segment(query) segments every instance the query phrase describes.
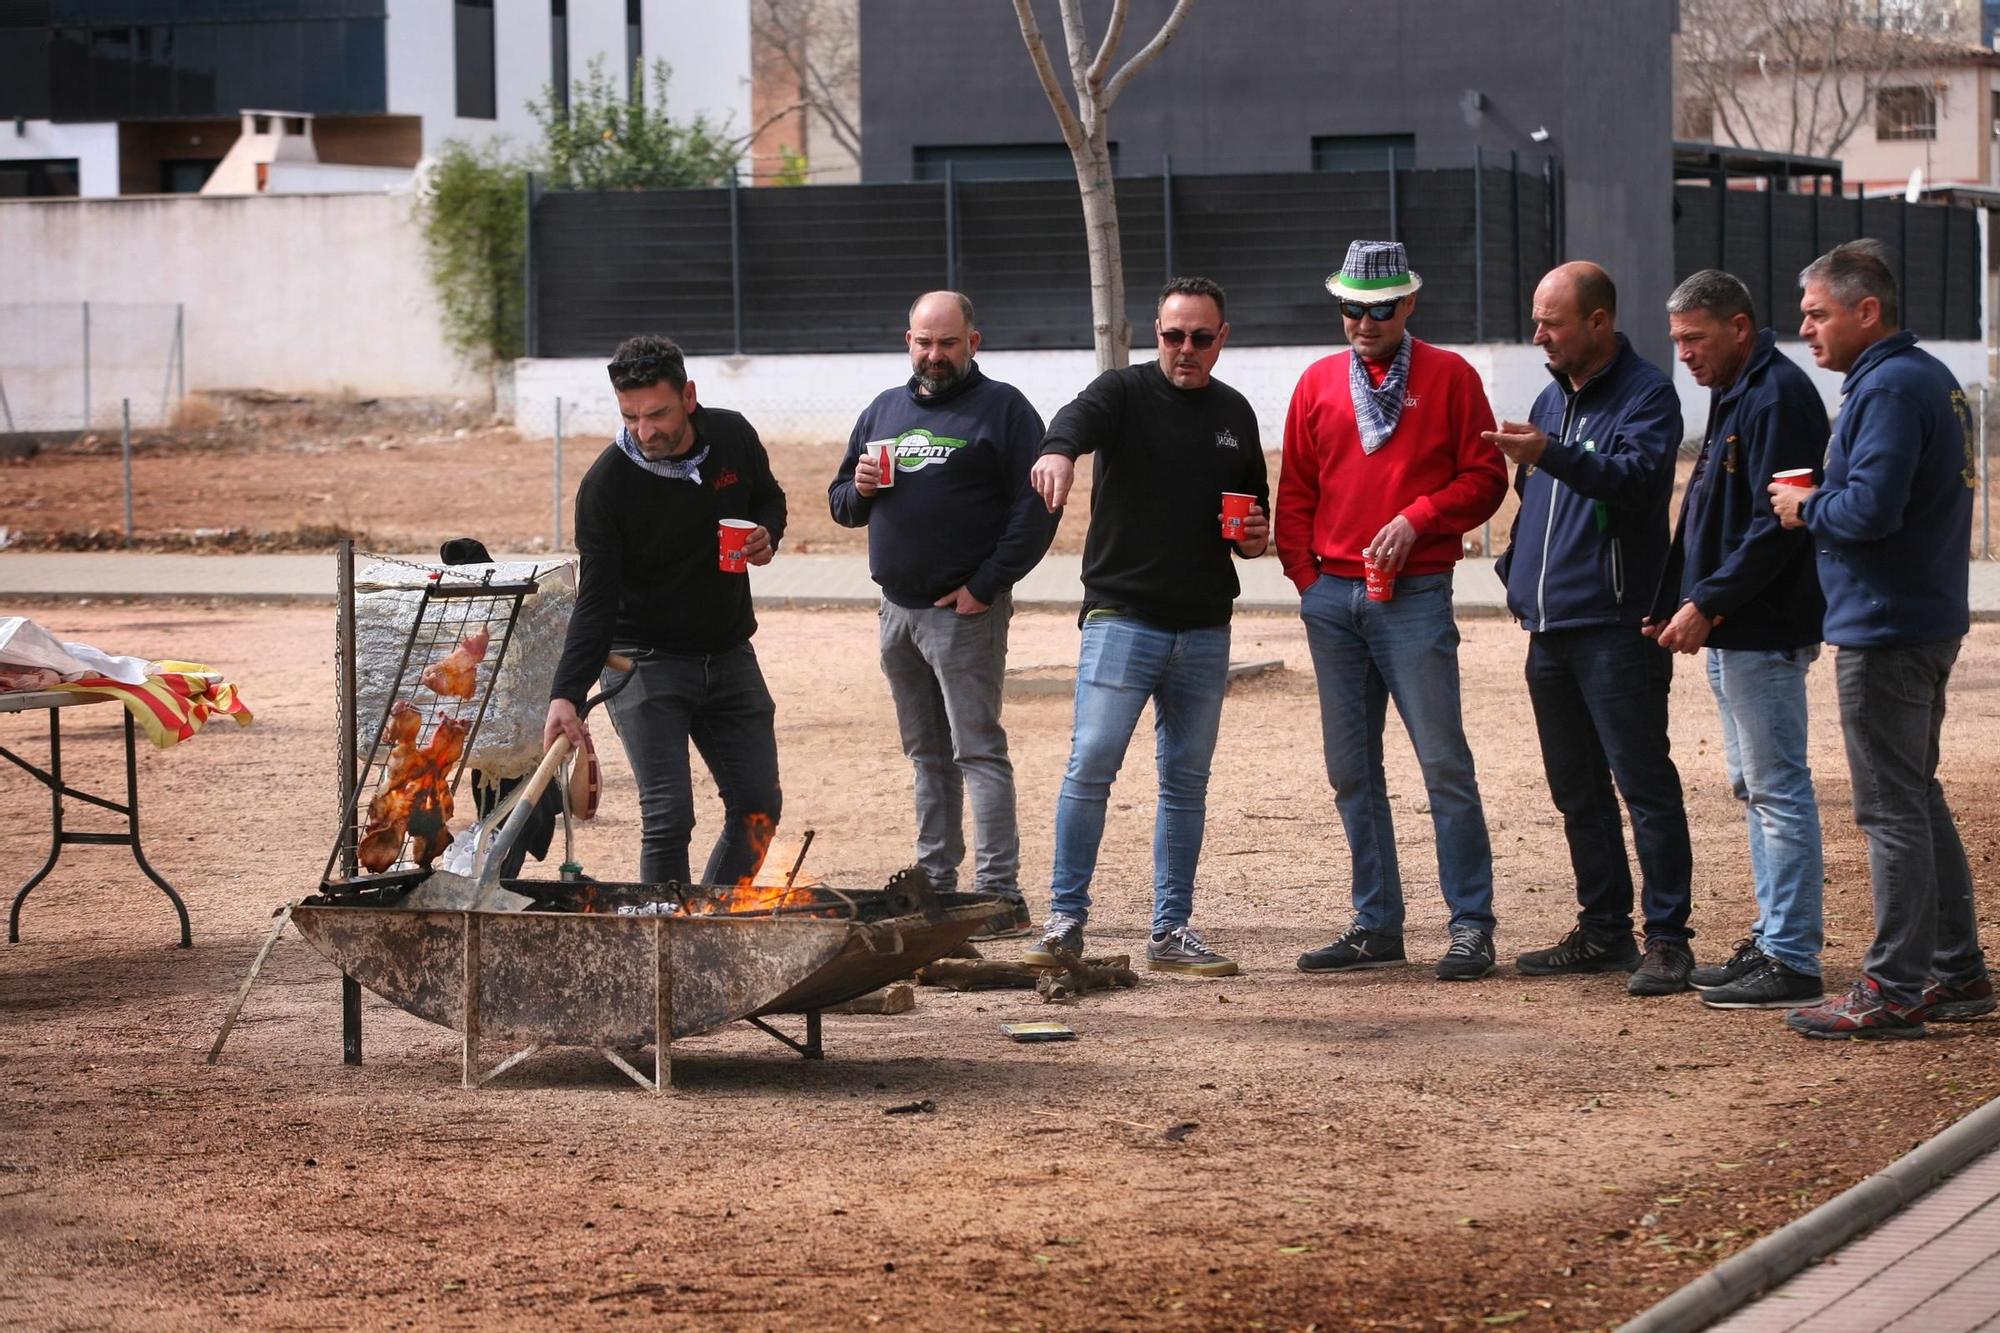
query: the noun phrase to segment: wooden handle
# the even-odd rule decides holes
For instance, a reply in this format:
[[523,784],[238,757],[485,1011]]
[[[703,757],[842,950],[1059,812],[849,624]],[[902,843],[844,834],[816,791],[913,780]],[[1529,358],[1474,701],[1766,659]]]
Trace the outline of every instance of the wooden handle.
[[633,670],[635,665],[634,661],[629,657],[614,652],[607,655],[605,665],[607,669],[623,673]]

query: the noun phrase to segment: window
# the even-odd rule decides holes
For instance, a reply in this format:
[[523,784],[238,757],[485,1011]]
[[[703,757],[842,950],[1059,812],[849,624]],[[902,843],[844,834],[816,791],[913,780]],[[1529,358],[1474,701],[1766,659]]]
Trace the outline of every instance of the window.
[[78,159],[16,159],[0,161],[0,198],[75,196],[80,195]]
[[[1073,178],[1076,170],[1069,149],[1063,143],[953,146],[918,146],[913,149],[913,179],[917,181],[944,181],[949,163],[954,180],[1047,179]],[[1115,142],[1109,145],[1113,175],[1117,170],[1118,149]]]
[[643,99],[644,80],[641,64],[644,54],[642,0],[626,0],[626,71],[628,83],[628,99],[636,103]]
[[568,110],[570,93],[567,9],[567,0],[551,0],[551,82],[553,107],[566,114]]
[[160,192],[165,193],[198,193],[219,163],[219,159],[180,158],[176,159],[164,159],[159,163],[160,175]]
[[1349,135],[1315,136],[1312,140],[1312,170],[1320,171],[1385,170],[1393,154],[1396,168],[1408,169],[1414,165],[1414,134],[1391,134],[1387,135]]
[[455,31],[456,115],[462,118],[491,120],[496,118],[493,0],[454,0]]
[[1919,86],[1899,86],[1879,88],[1876,97],[1876,134],[1879,141],[1936,139],[1936,95],[1931,89]]

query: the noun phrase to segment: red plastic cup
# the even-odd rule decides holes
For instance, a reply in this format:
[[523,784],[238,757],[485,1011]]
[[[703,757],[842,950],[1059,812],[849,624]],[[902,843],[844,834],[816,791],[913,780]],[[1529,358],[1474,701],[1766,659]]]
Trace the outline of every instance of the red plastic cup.
[[1364,565],[1366,592],[1369,600],[1377,602],[1386,602],[1393,599],[1395,591],[1395,576],[1379,568],[1372,558],[1364,557]]
[[1796,468],[1779,471],[1773,474],[1773,482],[1804,488],[1808,488],[1814,486],[1813,468]]
[[1237,541],[1243,538],[1246,521],[1255,502],[1255,496],[1243,493],[1222,492],[1222,505],[1221,535],[1226,540]]
[[746,573],[748,561],[744,548],[750,534],[758,526],[754,522],[738,519],[719,519],[719,567],[723,572]]
[[876,442],[878,478],[877,484],[879,489],[893,488],[896,481],[896,441],[891,438]]

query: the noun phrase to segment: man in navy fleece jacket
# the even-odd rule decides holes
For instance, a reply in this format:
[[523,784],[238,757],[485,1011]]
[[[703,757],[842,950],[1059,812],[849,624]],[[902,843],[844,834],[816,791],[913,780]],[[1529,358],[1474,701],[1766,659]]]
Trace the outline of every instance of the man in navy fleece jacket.
[[1789,1013],[1786,1023],[1807,1038],[1918,1038],[1927,1019],[1966,1019],[1992,1011],[1996,1004],[1979,943],[1968,860],[1936,773],[1949,678],[1968,626],[1968,552],[1975,469],[1967,398],[1949,370],[1900,328],[1897,285],[1877,241],[1861,240],[1838,247],[1802,271],[1801,334],[1821,367],[1845,373],[1844,397],[1819,488],[1770,487],[1779,522],[1811,532],[1826,600],[1825,639],[1837,647],[1837,689],[1857,823],[1867,837],[1877,928],[1859,980],[1845,996]]
[[[903,749],[914,767],[918,863],[938,889],[955,890],[966,851],[962,810],[968,788],[975,822],[975,890],[1011,904],[979,938],[1027,934],[1031,919],[1020,889],[1015,789],[1001,712],[1012,586],[1041,560],[1057,524],[1027,480],[1043,438],[1043,422],[1019,390],[984,376],[974,361],[980,341],[970,300],[958,292],[939,291],[920,296],[911,309],[905,338],[914,372],[908,382],[882,392],[859,417],[828,497],[832,516],[840,525],[868,528],[871,575],[884,592],[878,629],[881,661],[894,700]],[[886,445],[895,475],[885,480],[878,463]]]

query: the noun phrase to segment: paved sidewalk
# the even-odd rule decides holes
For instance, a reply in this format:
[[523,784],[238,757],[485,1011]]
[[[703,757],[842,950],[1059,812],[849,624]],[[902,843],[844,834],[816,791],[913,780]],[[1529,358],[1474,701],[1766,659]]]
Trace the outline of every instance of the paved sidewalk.
[[1811,1267],[1710,1327],[1716,1333],[1788,1333],[1790,1329],[1850,1333],[1956,1333],[2000,1329],[2000,1153],[1989,1153],[1876,1229],[1836,1250],[1827,1261]]

